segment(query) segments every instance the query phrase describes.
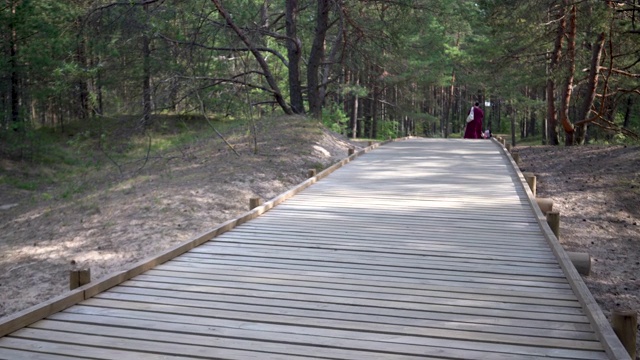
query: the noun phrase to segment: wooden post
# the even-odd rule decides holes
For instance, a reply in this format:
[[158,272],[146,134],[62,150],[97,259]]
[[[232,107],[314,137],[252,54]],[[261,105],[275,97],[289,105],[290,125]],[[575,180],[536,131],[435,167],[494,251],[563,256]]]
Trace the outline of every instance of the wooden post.
[[262,205],[262,199],[260,198],[250,198],[249,210],[251,210]]
[[549,224],[549,225],[551,229],[557,238],[559,239],[560,217],[559,212],[557,211],[551,211],[546,214],[547,223]]
[[368,141],[368,145],[369,147],[373,145],[374,143],[374,141]]
[[543,214],[545,214],[545,215],[549,212],[553,210],[553,200],[549,198],[535,198],[536,202]]
[[349,148],[348,151],[348,155],[350,156],[354,154],[355,153],[355,149],[353,148]]
[[534,197],[536,197],[536,177],[533,173],[529,172],[524,172],[523,175],[529,186],[532,192]]
[[614,331],[629,354],[632,359],[636,359],[636,344],[637,322],[637,311],[627,311],[613,310],[611,322]]
[[69,280],[70,278],[69,286],[71,290],[87,284],[91,282],[90,269],[81,269],[79,270],[71,270]]
[[308,178],[315,177],[316,175],[316,169],[309,169],[307,175]]
[[571,252],[567,252],[568,255],[572,263],[576,269],[579,274],[587,276],[590,274],[591,262],[591,257],[589,253]]
[[513,158],[515,163],[518,164],[520,163],[520,157],[519,153],[515,152],[516,153],[512,153],[512,158]]
[[511,153],[512,149],[512,145],[510,144],[506,144],[506,146],[505,146],[507,151],[510,153]]

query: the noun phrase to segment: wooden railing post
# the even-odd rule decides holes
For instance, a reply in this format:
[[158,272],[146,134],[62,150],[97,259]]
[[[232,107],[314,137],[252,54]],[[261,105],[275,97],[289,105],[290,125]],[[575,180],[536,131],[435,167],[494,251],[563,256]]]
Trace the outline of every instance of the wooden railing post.
[[250,198],[249,210],[251,210],[262,205],[262,199],[260,198]]
[[515,152],[513,153],[512,154],[512,158],[513,158],[515,163],[518,164],[520,163],[520,157],[519,153]]
[[587,276],[590,274],[591,264],[591,257],[589,253],[573,252],[567,252],[568,256],[575,268],[579,274]]
[[559,239],[560,217],[559,212],[557,211],[551,211],[546,214],[547,223],[549,224],[549,225],[555,236]]
[[529,172],[524,172],[523,175],[529,186],[533,194],[534,198],[536,197],[536,177],[533,173]]
[[548,212],[553,211],[553,200],[549,198],[536,198],[535,200],[538,206],[545,216]]
[[632,359],[636,359],[636,348],[637,318],[637,311],[626,311],[614,310],[612,314],[612,320],[611,318],[612,328],[629,354]]
[[71,270],[69,274],[69,285],[70,291],[74,289],[87,284],[91,282],[90,269],[81,269],[79,270]]
[[316,169],[309,169],[307,173],[307,177],[309,178],[317,176],[316,175]]
[[355,149],[353,148],[349,148],[348,151],[348,156],[350,156],[354,154],[355,153]]

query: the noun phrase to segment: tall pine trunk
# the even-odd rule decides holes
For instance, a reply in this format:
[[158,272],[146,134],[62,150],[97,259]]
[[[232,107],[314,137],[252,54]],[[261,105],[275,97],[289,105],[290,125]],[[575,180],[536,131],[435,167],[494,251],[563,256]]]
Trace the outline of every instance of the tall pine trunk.
[[[143,74],[143,114],[142,125],[145,127],[150,125],[150,118],[152,109],[151,100],[151,54],[150,39],[147,28],[145,29],[143,34],[142,39]],[[145,17],[145,28],[148,24],[148,18],[147,14],[148,10],[148,5],[144,5]]]
[[605,33],[601,31],[592,47],[592,54],[587,89],[587,94],[584,99],[582,106],[579,111],[578,118],[579,122],[576,125],[576,143],[580,144],[584,144],[586,138],[587,120],[595,99],[599,76],[599,67],[602,56],[602,50],[604,46],[605,38]]
[[20,76],[18,68],[18,39],[16,25],[16,12],[18,3],[15,1],[11,1],[11,18],[9,22],[9,49],[10,55],[9,59],[10,77],[10,94],[11,122],[15,124],[20,121],[20,93],[19,89],[20,83]]
[[286,33],[287,37],[288,75],[290,98],[292,111],[297,114],[302,114],[305,112],[300,77],[301,44],[297,34],[297,24],[298,0],[286,0]]
[[313,42],[309,55],[309,59],[307,67],[308,100],[310,113],[316,118],[321,118],[322,114],[322,104],[323,100],[320,95],[319,71],[325,57],[325,42],[326,34],[329,28],[329,20],[330,0],[317,0],[316,17],[316,23]]
[[547,140],[549,145],[559,145],[558,139],[557,126],[558,125],[555,103],[555,87],[554,74],[560,60],[563,40],[566,29],[566,23],[564,7],[560,5],[557,18],[558,23],[554,48],[551,54],[547,83],[546,96],[547,94]]
[[[567,70],[561,105],[561,122],[565,135],[565,145],[569,146],[574,144],[574,128],[571,122],[569,113],[570,109],[570,104],[573,88],[575,68],[576,40],[576,5],[571,6],[569,26],[567,30],[567,52],[566,56]],[[565,0],[565,5],[569,5],[569,0]]]

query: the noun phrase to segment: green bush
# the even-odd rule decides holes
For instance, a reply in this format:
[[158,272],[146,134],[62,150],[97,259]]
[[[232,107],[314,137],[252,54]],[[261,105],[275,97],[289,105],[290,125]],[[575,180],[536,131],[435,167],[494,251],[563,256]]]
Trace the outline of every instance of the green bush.
[[380,123],[380,127],[378,133],[378,139],[383,139],[396,138],[398,137],[398,133],[399,123],[396,121],[384,121]]
[[334,103],[328,106],[323,109],[322,118],[322,122],[324,126],[337,133],[343,134],[349,120],[348,117],[344,112],[341,107]]

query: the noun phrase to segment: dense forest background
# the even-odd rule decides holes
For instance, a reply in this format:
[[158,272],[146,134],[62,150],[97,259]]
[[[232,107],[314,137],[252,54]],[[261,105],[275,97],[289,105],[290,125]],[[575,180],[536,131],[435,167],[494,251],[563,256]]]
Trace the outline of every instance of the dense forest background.
[[355,138],[385,138],[408,135],[439,137],[459,136],[469,107],[477,100],[485,109],[485,127],[496,133],[512,134],[513,140],[527,138],[546,144],[637,141],[640,128],[640,0],[613,1],[595,0],[481,0],[477,1],[419,0],[284,0],[164,0],[112,1],[4,0],[0,7],[0,155],[32,159],[50,134],[89,139],[103,146],[120,131],[146,133],[149,129],[161,127],[168,118],[215,124],[218,120],[255,119],[272,114],[305,114],[321,120],[334,130]]

